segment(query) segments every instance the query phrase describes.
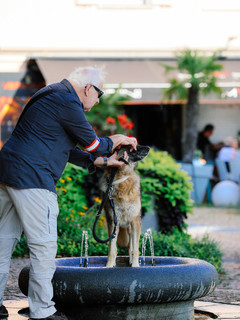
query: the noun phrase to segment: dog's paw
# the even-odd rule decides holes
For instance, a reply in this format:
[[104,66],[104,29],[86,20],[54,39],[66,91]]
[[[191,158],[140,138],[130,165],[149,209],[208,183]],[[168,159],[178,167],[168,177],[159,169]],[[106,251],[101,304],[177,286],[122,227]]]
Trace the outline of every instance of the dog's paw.
[[139,267],[139,262],[133,262],[131,265],[131,267]]
[[111,262],[107,262],[106,266],[107,268],[111,268],[115,267],[115,263]]

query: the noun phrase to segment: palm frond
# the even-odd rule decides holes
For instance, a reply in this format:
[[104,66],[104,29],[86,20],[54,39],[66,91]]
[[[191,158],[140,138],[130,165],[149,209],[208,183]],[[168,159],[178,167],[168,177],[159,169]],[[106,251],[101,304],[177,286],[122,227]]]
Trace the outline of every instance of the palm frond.
[[213,92],[216,93],[219,97],[223,91],[222,88],[218,87],[216,81],[217,83],[217,79],[213,76],[212,77],[208,77],[205,82],[206,86],[205,85],[202,89],[203,94],[206,95],[210,93],[211,92]]
[[212,72],[222,70],[223,66],[220,64],[215,63],[216,59],[216,53],[210,56],[207,56],[195,50],[189,50],[189,49],[177,54],[177,57],[178,69],[182,71],[185,70],[193,77],[198,74],[200,73],[211,74]]
[[182,99],[186,99],[187,97],[187,89],[184,82],[180,82],[176,79],[175,78],[170,81],[170,87],[163,90],[163,99],[167,98],[171,100],[174,96],[177,98]]
[[177,67],[167,65],[160,62],[158,64],[164,68],[166,73],[168,73],[172,71],[177,69]]

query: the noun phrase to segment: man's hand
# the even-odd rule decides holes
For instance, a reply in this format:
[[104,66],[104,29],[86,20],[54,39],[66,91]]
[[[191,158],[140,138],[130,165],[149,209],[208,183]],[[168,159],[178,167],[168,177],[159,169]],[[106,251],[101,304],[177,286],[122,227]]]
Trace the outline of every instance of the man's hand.
[[132,147],[130,151],[138,149],[137,148],[137,142],[136,138],[132,137],[128,137],[124,135],[120,134],[115,134],[117,135],[110,136],[110,137],[113,142],[113,151],[115,148],[119,148],[123,145],[131,145]]
[[[122,161],[117,160],[117,152],[114,153],[114,154],[107,159],[107,167],[117,167],[119,168],[125,166],[126,164]],[[102,157],[99,157],[95,159],[94,164],[96,166],[102,166],[104,165],[104,161]],[[127,153],[125,150],[124,155],[124,159],[127,163],[129,158]]]
[[[125,166],[126,164],[122,161],[117,160],[117,152],[115,152],[112,156],[108,158],[107,166],[110,167],[119,167],[117,168]],[[125,150],[124,155],[124,159],[127,163],[129,158],[127,153]]]

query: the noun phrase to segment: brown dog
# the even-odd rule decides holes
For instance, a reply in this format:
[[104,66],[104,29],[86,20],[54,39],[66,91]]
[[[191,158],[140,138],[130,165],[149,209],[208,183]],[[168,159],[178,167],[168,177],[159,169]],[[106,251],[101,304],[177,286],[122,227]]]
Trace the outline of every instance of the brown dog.
[[[127,151],[129,158],[129,164],[118,169],[113,182],[113,190],[112,197],[114,202],[115,210],[118,222],[117,224],[116,237],[109,242],[109,247],[107,267],[114,267],[116,264],[117,248],[116,243],[120,247],[128,247],[129,251],[129,264],[133,267],[139,267],[139,241],[141,230],[141,209],[140,186],[140,179],[135,170],[137,166],[136,162],[145,158],[148,155],[150,147],[137,145],[137,150],[130,151],[130,147],[122,147],[118,152],[118,158],[123,157],[125,151]],[[104,209],[108,228],[109,237],[111,235],[114,229],[113,212],[108,199]],[[100,190],[106,193],[107,185],[107,180],[111,174],[111,169],[107,167],[100,181]]]

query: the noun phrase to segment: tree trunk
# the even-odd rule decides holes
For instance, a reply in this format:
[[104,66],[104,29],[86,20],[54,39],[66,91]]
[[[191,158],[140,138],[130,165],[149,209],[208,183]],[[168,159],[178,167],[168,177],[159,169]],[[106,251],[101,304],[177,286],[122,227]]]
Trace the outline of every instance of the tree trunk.
[[186,108],[186,114],[185,125],[182,142],[183,158],[183,162],[187,163],[191,163],[194,157],[195,149],[196,151],[197,137],[198,134],[197,129],[198,117],[199,111],[198,96],[199,92],[198,88],[190,87],[188,91],[188,100]]

